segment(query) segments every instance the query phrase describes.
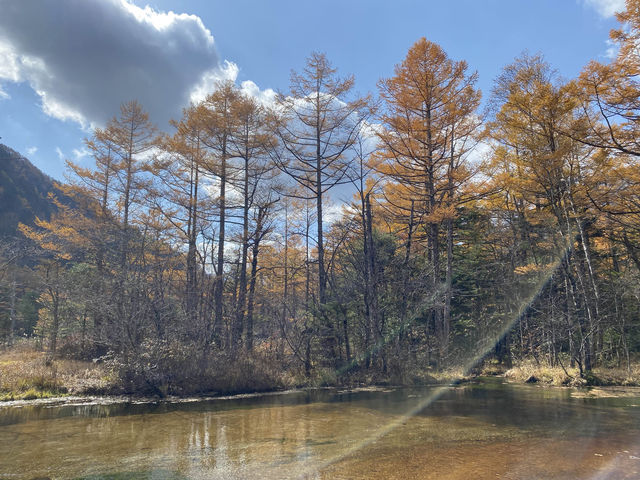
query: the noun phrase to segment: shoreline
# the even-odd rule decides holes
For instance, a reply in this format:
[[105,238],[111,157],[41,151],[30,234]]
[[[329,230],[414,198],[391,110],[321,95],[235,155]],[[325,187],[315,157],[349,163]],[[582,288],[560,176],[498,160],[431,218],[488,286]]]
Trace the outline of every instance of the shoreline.
[[309,391],[332,390],[339,394],[395,390],[396,389],[416,387],[441,387],[450,388],[484,379],[501,379],[505,384],[545,388],[557,388],[574,390],[571,394],[571,398],[582,399],[640,397],[640,386],[634,385],[629,386],[621,385],[561,385],[540,382],[536,383],[529,383],[511,379],[503,374],[486,375],[482,374],[448,382],[405,385],[366,385],[354,387],[337,386],[309,387],[293,388],[278,390],[231,394],[208,394],[181,396],[171,395],[164,397],[156,397],[145,395],[83,395],[79,394],[63,396],[56,396],[41,398],[0,401],[0,410],[27,407],[41,407],[50,408],[70,406],[101,406],[129,404],[133,405],[156,404],[181,404],[214,401],[236,400],[303,393]]
[[19,408],[25,406],[42,406],[46,407],[67,406],[104,405],[127,404],[141,405],[144,404],[155,404],[164,403],[168,404],[191,403],[214,400],[229,400],[267,396],[281,395],[303,391],[303,389],[289,389],[264,392],[243,393],[232,395],[217,395],[213,394],[209,395],[192,395],[183,397],[172,395],[164,397],[155,397],[142,395],[138,396],[134,395],[79,395],[57,396],[33,399],[8,400],[0,402],[0,410],[3,408]]
[[294,372],[286,372],[266,378],[246,378],[241,382],[221,382],[216,386],[199,383],[196,378],[186,391],[169,384],[151,389],[125,388],[121,381],[104,364],[60,358],[48,364],[42,352],[27,348],[0,352],[0,408],[39,405],[43,406],[129,403],[182,403],[223,399],[237,399],[268,395],[326,389],[348,392],[408,387],[451,386],[470,382],[483,377],[494,377],[513,384],[568,387],[584,390],[596,387],[606,387],[606,391],[598,396],[615,395],[612,389],[640,388],[640,362],[634,361],[630,370],[612,367],[595,369],[584,378],[580,377],[578,369],[559,366],[551,367],[544,363],[536,363],[534,359],[519,360],[509,369],[491,359],[469,370],[458,367],[450,367],[440,371],[415,368],[397,376],[373,374],[367,371],[360,371],[344,376],[338,376],[326,370],[318,370],[311,377],[305,378]]
[[305,387],[232,394],[215,394],[217,393],[183,396],[171,395],[164,397],[156,397],[145,395],[83,395],[79,394],[63,396],[55,396],[32,399],[24,399],[0,401],[0,411],[4,408],[18,408],[26,406],[41,406],[45,407],[99,405],[132,404],[136,405],[147,404],[170,404],[191,403],[211,401],[235,400],[292,394],[310,391],[332,390],[339,394],[365,392],[385,391],[394,389],[416,387],[454,387],[462,383],[468,382],[473,379],[468,379],[442,383],[433,383],[417,385],[368,385],[353,387],[339,386]]
[[488,365],[481,370],[480,375],[500,374],[509,380],[518,383],[550,385],[581,388],[586,387],[640,387],[640,364],[634,363],[630,370],[612,367],[597,367],[582,376],[577,368],[573,368],[558,366],[551,367],[543,364],[537,364],[530,360],[526,360],[518,363],[509,369],[501,368],[495,365]]

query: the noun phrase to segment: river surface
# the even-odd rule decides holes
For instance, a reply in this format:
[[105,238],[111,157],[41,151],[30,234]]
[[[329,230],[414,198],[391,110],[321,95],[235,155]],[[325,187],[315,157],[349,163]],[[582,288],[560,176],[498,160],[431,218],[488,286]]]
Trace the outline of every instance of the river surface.
[[640,479],[640,393],[620,398],[575,398],[576,390],[505,384],[501,379],[488,379],[452,387],[390,388],[355,392],[335,390],[305,391],[247,398],[176,403],[48,406],[0,406],[0,479],[198,479],[414,479]]

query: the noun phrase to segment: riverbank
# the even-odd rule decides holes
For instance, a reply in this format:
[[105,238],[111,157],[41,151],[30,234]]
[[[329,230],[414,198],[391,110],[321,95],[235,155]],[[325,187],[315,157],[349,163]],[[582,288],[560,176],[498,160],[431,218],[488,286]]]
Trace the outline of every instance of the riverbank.
[[631,369],[612,367],[596,367],[582,379],[578,368],[559,365],[552,367],[541,363],[537,363],[533,360],[524,360],[507,369],[499,365],[488,363],[480,370],[480,375],[490,376],[495,375],[502,375],[509,381],[517,383],[524,383],[563,386],[581,387],[588,386],[607,386],[640,387],[640,362],[631,363]]
[[190,389],[177,389],[168,385],[164,388],[127,388],[118,372],[109,363],[74,360],[62,358],[48,359],[45,353],[36,349],[32,344],[26,343],[0,352],[0,402],[40,401],[50,399],[55,402],[67,397],[71,402],[87,400],[100,402],[114,399],[118,402],[127,401],[157,401],[158,397],[173,401],[265,392],[280,392],[295,389],[333,387],[354,389],[381,386],[410,386],[457,383],[467,381],[478,376],[503,376],[508,382],[574,387],[597,386],[640,386],[640,363],[633,363],[631,370],[611,368],[598,368],[585,378],[581,378],[577,368],[548,367],[530,360],[522,361],[509,370],[490,361],[470,374],[459,368],[442,371],[419,371],[405,372],[401,377],[363,371],[354,371],[339,377],[334,372],[317,368],[310,377],[278,367],[277,361],[267,358],[244,358],[232,366],[221,367],[215,382],[203,387],[195,378]]
[[150,387],[140,383],[127,385],[122,375],[112,363],[75,360],[63,358],[50,359],[31,343],[25,342],[10,349],[0,351],[0,402],[37,401],[47,399],[74,398],[133,398],[138,399],[153,398],[198,399],[259,392],[285,391],[294,389],[334,387],[355,389],[383,386],[423,385],[456,383],[471,378],[461,368],[442,371],[422,371],[416,370],[397,375],[384,374],[361,370],[353,370],[339,374],[328,369],[314,368],[310,377],[305,376],[303,372],[286,369],[273,358],[261,356],[245,356],[230,364],[227,359],[221,359],[211,367],[216,367],[216,372],[206,378],[197,378],[188,370],[184,369],[184,377],[193,377],[186,389],[184,378],[179,379],[180,387],[170,384]]
[[239,394],[257,392],[280,391],[305,385],[297,378],[282,369],[278,370],[273,362],[256,357],[244,357],[233,363],[212,360],[206,374],[199,377],[195,367],[183,368],[179,376],[172,372],[172,378],[163,382],[152,376],[163,376],[163,366],[145,365],[143,369],[132,372],[125,370],[117,360],[112,359],[88,361],[59,357],[52,359],[28,341],[9,349],[0,351],[0,402],[15,401],[29,401],[70,397],[86,398],[90,397],[129,398],[143,399],[148,398],[203,398],[214,395]]
[[105,394],[113,392],[116,383],[103,364],[86,361],[63,359],[48,360],[45,353],[34,349],[31,345],[23,344],[7,350],[0,352],[0,401],[31,400],[67,396],[81,396]]

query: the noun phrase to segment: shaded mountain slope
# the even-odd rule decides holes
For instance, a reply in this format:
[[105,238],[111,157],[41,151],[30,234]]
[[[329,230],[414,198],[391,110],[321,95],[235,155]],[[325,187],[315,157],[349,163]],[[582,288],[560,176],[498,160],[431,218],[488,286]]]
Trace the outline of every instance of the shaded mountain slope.
[[42,172],[31,163],[28,159],[6,145],[0,144],[0,237],[12,236],[16,234],[18,223],[32,224],[36,216],[49,220],[52,213],[56,211],[56,207],[48,196],[50,192],[57,192],[53,179]]

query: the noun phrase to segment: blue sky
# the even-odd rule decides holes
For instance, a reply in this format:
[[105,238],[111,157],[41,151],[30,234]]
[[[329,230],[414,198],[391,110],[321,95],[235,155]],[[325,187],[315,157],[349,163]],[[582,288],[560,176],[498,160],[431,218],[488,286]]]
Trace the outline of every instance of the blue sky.
[[611,13],[623,5],[623,0],[424,0],[387,2],[355,0],[313,2],[304,0],[236,1],[206,0],[44,0],[40,2],[0,0],[0,141],[21,152],[47,174],[62,180],[64,172],[64,158],[90,164],[82,143],[95,125],[101,125],[118,111],[120,103],[135,97],[142,102],[162,129],[168,129],[166,121],[220,77],[235,77],[254,93],[270,89],[287,91],[290,69],[300,69],[310,51],[324,51],[341,74],[354,74],[358,91],[375,93],[378,79],[392,75],[394,65],[401,62],[410,46],[421,36],[440,44],[453,59],[465,59],[479,74],[479,86],[488,97],[494,77],[522,51],[541,52],[563,77],[572,78],[591,59],[606,61],[608,32],[618,25]]

